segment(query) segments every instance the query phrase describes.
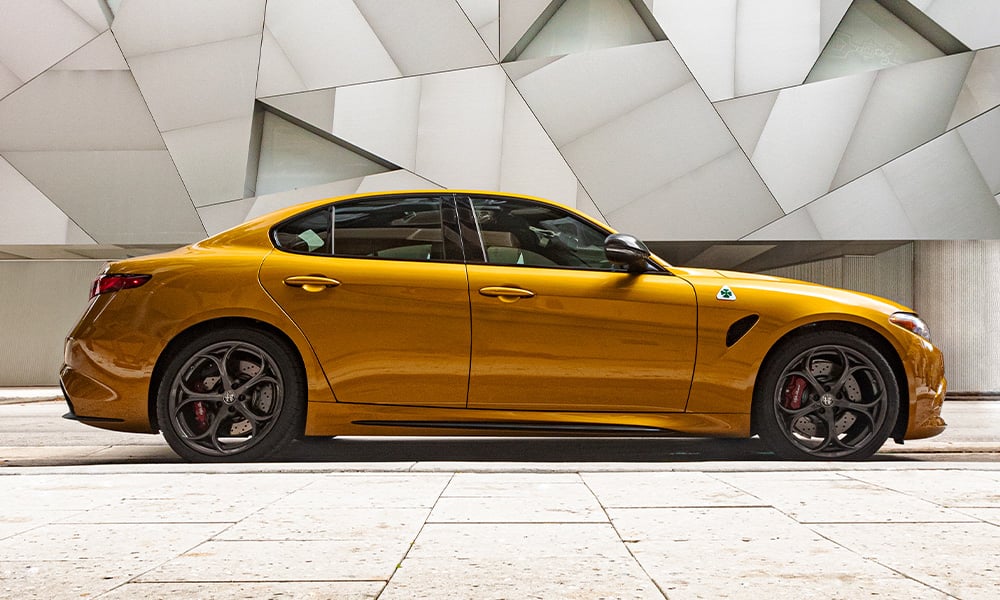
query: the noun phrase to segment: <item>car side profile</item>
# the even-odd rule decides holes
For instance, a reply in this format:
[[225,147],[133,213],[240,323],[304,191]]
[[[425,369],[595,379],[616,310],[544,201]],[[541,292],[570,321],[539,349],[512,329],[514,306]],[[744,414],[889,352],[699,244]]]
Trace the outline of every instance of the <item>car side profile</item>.
[[911,309],[872,296],[768,276],[673,266],[651,254],[644,244],[568,207],[528,196],[462,190],[416,190],[325,199],[279,210],[172,252],[113,262],[95,280],[88,308],[67,338],[60,377],[71,418],[98,427],[127,432],[161,433],[179,456],[191,461],[257,460],[269,457],[300,436],[379,435],[568,435],[760,437],[775,454],[792,459],[861,459],[873,455],[890,436],[898,442],[937,435],[946,427],[940,415],[946,387],[942,354],[930,341],[927,327]]

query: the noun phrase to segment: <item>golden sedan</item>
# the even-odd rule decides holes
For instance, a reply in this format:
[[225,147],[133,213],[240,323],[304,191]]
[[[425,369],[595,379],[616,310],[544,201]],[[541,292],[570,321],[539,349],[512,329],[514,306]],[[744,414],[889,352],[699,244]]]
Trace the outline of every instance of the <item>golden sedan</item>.
[[317,201],[277,211],[176,251],[112,263],[95,281],[87,310],[67,339],[61,380],[72,418],[97,427],[130,432],[161,432],[177,454],[191,461],[253,460],[268,457],[299,436],[370,435],[666,435],[748,437],[757,433],[777,455],[797,459],[857,459],[873,455],[891,435],[897,441],[933,436],[945,429],[940,414],[945,388],[943,361],[923,322],[909,309],[880,298],[774,277],[670,266],[633,237],[619,234],[581,213],[541,199],[488,192],[432,190],[358,195]]

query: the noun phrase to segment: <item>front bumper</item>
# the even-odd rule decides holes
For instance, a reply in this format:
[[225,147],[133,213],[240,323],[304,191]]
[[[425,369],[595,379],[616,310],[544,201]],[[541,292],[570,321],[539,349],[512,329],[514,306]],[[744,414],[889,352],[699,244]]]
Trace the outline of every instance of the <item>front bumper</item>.
[[910,386],[909,393],[910,398],[908,424],[904,438],[908,440],[928,438],[940,434],[947,426],[941,415],[947,388],[943,355],[941,351],[928,342],[920,339],[919,343],[913,345],[906,357],[908,377]]

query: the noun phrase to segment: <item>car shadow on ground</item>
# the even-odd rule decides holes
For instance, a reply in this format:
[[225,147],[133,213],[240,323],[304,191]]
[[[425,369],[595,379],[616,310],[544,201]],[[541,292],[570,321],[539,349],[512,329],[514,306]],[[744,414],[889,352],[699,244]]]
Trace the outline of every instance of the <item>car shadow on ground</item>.
[[[286,462],[471,462],[568,463],[609,462],[642,463],[725,461],[781,461],[758,439],[630,438],[509,438],[475,437],[386,438],[368,437],[321,438],[300,439],[272,460]],[[869,460],[878,461],[913,460],[908,457],[880,454]]]

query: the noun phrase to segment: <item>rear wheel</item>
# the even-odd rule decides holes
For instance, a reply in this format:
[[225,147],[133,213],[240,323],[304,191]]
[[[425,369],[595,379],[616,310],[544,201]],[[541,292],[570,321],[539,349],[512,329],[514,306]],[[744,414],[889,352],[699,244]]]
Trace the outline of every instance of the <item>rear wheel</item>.
[[795,459],[862,459],[870,457],[884,444],[895,422],[900,404],[900,392],[891,367],[879,351],[866,341],[845,332],[816,332],[795,339],[778,350],[765,366],[754,398],[754,419],[760,438],[779,456]]
[[204,333],[187,343],[172,359],[160,383],[157,399],[157,415],[164,437],[175,452],[188,461],[214,462],[264,459],[282,448],[299,433],[304,413],[304,381],[293,355],[286,345],[270,334],[250,329],[228,328]]

